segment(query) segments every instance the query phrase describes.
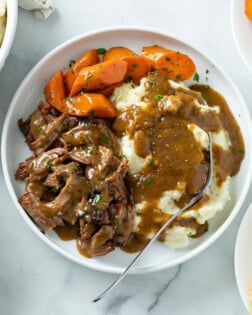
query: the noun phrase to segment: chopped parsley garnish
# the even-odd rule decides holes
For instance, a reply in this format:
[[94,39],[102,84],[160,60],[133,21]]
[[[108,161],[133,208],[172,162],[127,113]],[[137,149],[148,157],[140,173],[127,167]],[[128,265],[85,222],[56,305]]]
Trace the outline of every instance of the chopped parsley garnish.
[[245,153],[245,149],[243,148],[241,148],[237,151],[240,153],[244,154]]
[[147,164],[150,165],[150,166],[155,164],[155,160],[153,159],[148,159]]
[[153,80],[151,80],[147,82],[149,83],[147,84],[154,86],[158,83],[157,82]]
[[148,185],[149,184],[151,183],[152,179],[150,178],[145,178],[144,181],[144,183]]
[[196,71],[193,78],[194,81],[199,82],[199,78],[200,78],[198,73]]
[[120,223],[118,218],[113,219],[115,220],[111,220],[111,225],[115,228],[119,226],[119,222]]
[[75,104],[76,102],[76,100],[74,98],[70,97],[67,98],[71,104]]
[[152,128],[151,130],[149,130],[148,134],[150,135],[148,136],[153,136],[155,132],[154,128],[153,130]]
[[181,74],[178,74],[175,76],[176,80],[180,80],[181,78]]
[[96,205],[97,204],[102,201],[102,200],[104,197],[104,195],[102,194],[98,194],[97,196],[96,194],[95,201]]
[[89,110],[88,114],[91,115],[95,115],[96,111],[94,109],[90,109],[92,110]]
[[164,115],[162,118],[162,120],[166,120],[170,117],[168,115]]
[[167,61],[171,61],[171,58],[170,57],[166,57],[165,60]]
[[127,158],[125,154],[121,153],[120,155],[120,159],[123,160],[127,160]]
[[103,142],[108,143],[109,139],[109,137],[105,135],[102,135],[102,138],[101,138]]
[[94,75],[90,74],[88,76],[87,74],[86,80],[88,80],[92,78],[93,76]]
[[209,96],[207,94],[203,93],[202,92],[202,96],[207,102],[209,100]]
[[127,83],[131,81],[132,81],[132,77],[129,76],[125,78],[124,81],[126,83]]
[[206,68],[205,73],[208,74],[209,72],[208,68],[207,70]]
[[104,55],[106,53],[106,49],[104,48],[100,48],[96,49],[96,52],[100,55]]
[[207,84],[206,83],[204,87],[207,89],[209,89],[211,87]]
[[159,101],[160,100],[163,98],[163,95],[161,95],[157,94],[159,95],[154,95],[153,97],[154,99]]
[[152,71],[148,73],[151,75],[153,75],[157,76],[158,74],[158,72],[156,71]]
[[53,164],[52,161],[48,161],[46,165],[46,168],[51,169],[53,168]]
[[137,68],[138,66],[138,64],[134,64],[133,63],[132,68]]
[[75,60],[70,59],[69,63],[69,67],[70,69],[73,65],[74,63],[75,65]]

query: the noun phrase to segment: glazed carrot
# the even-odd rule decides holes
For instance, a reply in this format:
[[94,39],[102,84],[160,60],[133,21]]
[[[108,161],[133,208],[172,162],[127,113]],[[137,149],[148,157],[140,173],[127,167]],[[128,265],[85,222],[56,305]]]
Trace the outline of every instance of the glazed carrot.
[[136,54],[133,51],[125,47],[112,47],[104,54],[103,61],[114,60],[119,60],[125,57],[133,56]]
[[162,47],[157,45],[152,45],[154,46],[147,46],[142,48],[141,56],[145,59],[149,61],[151,64],[160,58],[164,53],[173,52],[175,52],[174,51],[166,49]]
[[113,92],[116,87],[120,86],[123,82],[119,83],[111,85],[110,85],[102,89],[97,91],[97,93],[98,93],[102,94],[106,96],[110,96]]
[[65,98],[66,94],[64,83],[63,74],[64,73],[60,70],[54,75],[46,85],[45,88],[45,97],[48,103],[55,108],[60,111],[62,100]]
[[165,54],[164,54],[156,61],[155,62],[155,69],[169,79],[180,81],[181,80],[186,80],[190,78],[195,72],[196,68],[194,63],[187,55],[177,52],[170,52]]
[[116,110],[114,106],[104,95],[96,93],[83,93],[73,97],[68,97],[63,100],[60,112],[75,116],[88,116],[103,117],[112,118],[116,116]]
[[131,79],[134,82],[138,84],[143,77],[150,71],[151,71],[151,68],[148,62],[146,62],[146,60],[140,56],[131,56],[127,57],[124,57],[123,60],[127,62],[128,66],[126,76],[127,79]]
[[93,65],[99,63],[99,56],[96,50],[94,49],[93,49],[89,51],[76,60],[76,61],[70,68],[66,73],[64,77],[68,91],[70,91],[73,84],[75,80],[82,68]]
[[248,19],[252,19],[252,0],[245,0],[245,13]]
[[91,66],[82,69],[79,73],[70,91],[69,95],[72,96],[76,94],[81,90],[90,91],[100,89],[103,87],[120,82],[124,79],[127,69],[127,62],[120,60],[114,60],[110,61],[107,61]]
[[141,55],[147,60],[151,63],[152,69],[156,70],[161,73],[169,79],[176,80],[184,80],[188,79],[192,76],[196,69],[194,62],[186,55],[179,52],[173,50],[169,50],[157,45],[153,46],[143,47]]

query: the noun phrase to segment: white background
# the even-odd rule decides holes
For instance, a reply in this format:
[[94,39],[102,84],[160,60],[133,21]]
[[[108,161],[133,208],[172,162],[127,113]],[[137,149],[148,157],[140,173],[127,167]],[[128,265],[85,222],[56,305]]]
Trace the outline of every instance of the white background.
[[[239,225],[249,202],[249,196],[234,222],[223,235],[207,250],[183,265],[159,272],[143,275],[127,277],[119,287],[106,299],[98,304],[92,304],[91,300],[110,284],[117,276],[88,270],[68,261],[48,247],[37,238],[22,219],[10,199],[0,169],[0,315],[69,315],[103,314],[116,315],[169,314],[173,315],[188,314],[220,315],[224,314],[235,315],[247,314],[240,297],[235,280],[233,259],[235,240]],[[251,112],[252,108],[252,75],[243,63],[236,49],[231,32],[230,17],[230,0],[114,0],[54,0],[57,10],[46,22],[36,21],[32,14],[20,9],[16,37],[9,57],[3,70],[0,74],[0,125],[2,126],[7,109],[12,97],[21,81],[31,68],[47,53],[60,43],[74,36],[97,28],[120,25],[138,25],[154,27],[185,40],[217,61],[237,85],[244,97]]]

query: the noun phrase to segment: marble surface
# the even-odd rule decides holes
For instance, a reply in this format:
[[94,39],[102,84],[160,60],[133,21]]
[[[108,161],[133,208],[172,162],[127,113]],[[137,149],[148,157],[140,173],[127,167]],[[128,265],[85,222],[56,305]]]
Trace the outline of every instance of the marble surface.
[[[77,315],[94,314],[124,315],[129,314],[173,314],[238,315],[247,314],[240,297],[236,284],[234,272],[234,246],[238,228],[249,201],[248,197],[232,225],[212,246],[198,256],[181,265],[164,271],[143,275],[127,277],[114,293],[98,304],[92,304],[91,300],[110,284],[116,276],[86,269],[67,260],[51,249],[33,234],[16,210],[8,194],[1,170],[0,173],[0,315],[58,315],[73,314]],[[48,21],[43,22],[35,20],[32,14],[20,9],[16,37],[9,57],[3,70],[0,74],[0,126],[2,126],[8,106],[15,91],[26,74],[44,55],[60,43],[80,33],[102,27],[129,24],[148,26],[162,29],[189,42],[209,55],[218,62],[236,83],[252,111],[252,75],[242,62],[234,43],[230,25],[230,1],[175,0],[126,0],[122,1],[80,0],[54,0],[57,10]]]

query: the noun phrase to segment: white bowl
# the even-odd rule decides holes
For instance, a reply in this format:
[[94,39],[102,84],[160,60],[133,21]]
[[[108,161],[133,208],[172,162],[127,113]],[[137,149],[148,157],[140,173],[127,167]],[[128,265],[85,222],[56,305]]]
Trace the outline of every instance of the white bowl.
[[14,38],[16,30],[17,21],[18,15],[18,4],[17,0],[7,0],[7,19],[5,32],[2,44],[0,48],[0,70],[2,69],[5,63],[5,61],[10,51]]
[[249,20],[244,13],[245,9],[245,0],[232,0],[231,7],[231,23],[232,31],[235,43],[242,58],[244,62],[250,69],[252,72],[252,47],[251,43],[252,33],[252,20]]
[[41,233],[28,216],[18,202],[18,198],[23,192],[24,184],[14,180],[14,175],[19,162],[31,155],[24,141],[24,137],[19,130],[17,123],[18,118],[28,116],[36,107],[39,101],[44,98],[43,89],[45,82],[52,74],[68,65],[70,59],[74,59],[85,51],[95,47],[126,46],[138,52],[142,46],[156,43],[166,47],[186,53],[194,60],[197,66],[197,72],[203,77],[205,70],[209,68],[209,84],[226,97],[231,109],[239,124],[245,141],[246,153],[239,174],[231,180],[231,195],[232,199],[221,213],[217,214],[210,222],[209,232],[199,239],[192,240],[189,247],[179,250],[171,250],[157,241],[151,249],[137,264],[131,273],[142,273],[167,268],[181,263],[200,253],[216,240],[226,229],[235,217],[245,199],[250,183],[252,175],[252,148],[250,135],[252,127],[248,110],[239,92],[232,82],[214,62],[194,48],[162,32],[136,27],[119,27],[115,29],[106,29],[82,35],[64,43],[55,49],[42,59],[30,72],[23,81],[16,93],[9,108],[4,125],[2,137],[2,160],[5,179],[12,199],[21,215],[33,231],[47,244],[68,258],[84,266],[103,271],[119,273],[128,265],[135,255],[122,252],[118,249],[103,257],[88,259],[80,255],[77,250],[74,241],[68,242],[61,241],[53,231],[46,235]]
[[237,236],[235,248],[235,254],[234,261],[236,278],[239,291],[245,306],[249,311],[249,286],[252,281],[252,251],[251,247],[252,231],[252,205],[251,203],[245,214],[242,220]]

